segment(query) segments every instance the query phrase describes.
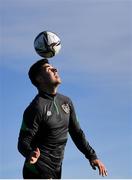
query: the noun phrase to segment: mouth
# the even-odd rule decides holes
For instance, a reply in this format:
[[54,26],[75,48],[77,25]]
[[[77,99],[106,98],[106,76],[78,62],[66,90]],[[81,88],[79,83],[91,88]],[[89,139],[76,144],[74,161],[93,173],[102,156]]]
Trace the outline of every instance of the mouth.
[[59,76],[60,75],[56,72],[55,71],[54,75],[57,79]]
[[57,74],[54,76],[56,80],[60,83],[61,83],[61,79],[59,75]]
[[60,79],[59,75],[57,75],[53,76],[57,79]]

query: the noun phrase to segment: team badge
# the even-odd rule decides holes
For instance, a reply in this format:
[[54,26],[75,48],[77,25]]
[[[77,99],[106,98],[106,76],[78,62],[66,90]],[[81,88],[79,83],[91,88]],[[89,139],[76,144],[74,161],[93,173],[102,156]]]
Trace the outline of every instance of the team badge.
[[62,108],[64,111],[64,112],[68,114],[70,112],[70,108],[68,104],[64,104],[63,103]]

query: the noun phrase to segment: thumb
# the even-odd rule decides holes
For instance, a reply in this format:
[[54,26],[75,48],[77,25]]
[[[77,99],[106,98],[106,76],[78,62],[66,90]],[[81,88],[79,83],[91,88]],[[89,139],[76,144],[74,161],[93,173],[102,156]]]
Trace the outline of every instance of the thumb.
[[95,171],[96,169],[96,168],[93,162],[90,162],[90,164]]

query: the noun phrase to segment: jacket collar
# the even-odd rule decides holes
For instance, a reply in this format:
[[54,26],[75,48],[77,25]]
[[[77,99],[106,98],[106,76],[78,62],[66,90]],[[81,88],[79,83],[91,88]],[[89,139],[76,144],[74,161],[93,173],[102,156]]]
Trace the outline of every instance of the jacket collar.
[[45,92],[41,91],[39,91],[38,95],[39,93],[39,97],[40,96],[47,99],[54,100],[57,95],[58,94],[52,95],[54,94],[49,94]]

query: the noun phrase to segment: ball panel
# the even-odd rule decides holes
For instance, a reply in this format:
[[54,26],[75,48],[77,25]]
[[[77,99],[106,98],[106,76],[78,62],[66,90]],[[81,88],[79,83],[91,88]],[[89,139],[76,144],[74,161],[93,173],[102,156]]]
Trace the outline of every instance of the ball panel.
[[61,44],[59,43],[57,44],[53,47],[55,52],[55,55],[58,54],[61,48]]
[[47,43],[48,41],[44,33],[43,32],[41,33],[36,37],[34,41],[34,45],[35,49],[39,50],[39,49],[43,51],[47,51]]
[[45,53],[39,53],[39,54],[41,57],[50,58],[54,56],[54,53],[52,52],[49,52]]

